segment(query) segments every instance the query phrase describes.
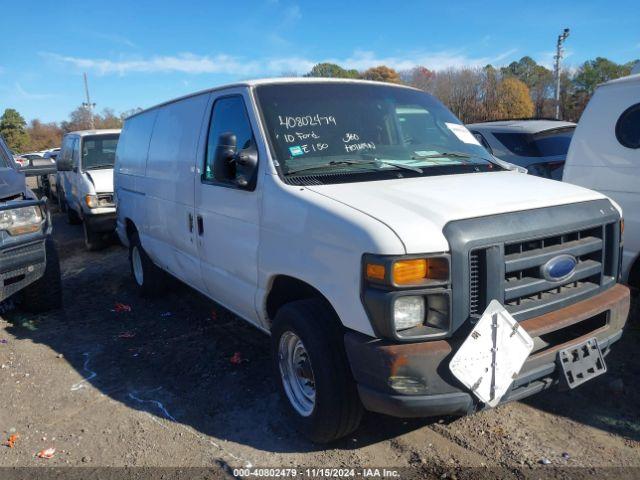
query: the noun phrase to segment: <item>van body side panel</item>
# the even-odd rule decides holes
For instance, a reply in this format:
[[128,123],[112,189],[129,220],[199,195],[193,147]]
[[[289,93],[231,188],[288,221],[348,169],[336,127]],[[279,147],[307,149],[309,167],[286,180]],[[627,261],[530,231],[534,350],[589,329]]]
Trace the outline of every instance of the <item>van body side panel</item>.
[[279,275],[287,275],[308,283],[323,294],[336,311],[341,321],[346,327],[370,336],[375,336],[370,321],[360,299],[362,263],[362,254],[367,253],[379,253],[401,255],[406,253],[402,242],[390,228],[375,218],[351,207],[305,188],[284,185],[277,176],[265,175],[260,238],[259,288],[258,295],[262,309],[263,322],[268,325],[270,319],[266,318],[266,299],[274,278]]
[[621,275],[621,279],[626,282],[632,265],[640,253],[640,150],[625,147],[616,139],[615,127],[618,120],[625,110],[640,101],[640,80],[633,82],[607,84],[598,88],[590,101],[581,118],[571,143],[567,158],[563,177],[564,181],[598,191],[606,195],[621,206],[625,222],[624,245]]
[[114,187],[117,209],[117,223],[116,230],[120,239],[125,245],[129,245],[125,222],[129,218],[135,225],[141,235],[145,232],[145,214],[146,210],[144,184],[148,152],[151,135],[158,111],[151,110],[131,118],[126,121],[117,145],[114,173]]
[[209,95],[203,94],[172,103],[159,108],[149,147],[144,190],[146,194],[146,224],[144,229],[142,242],[145,249],[154,262],[184,281],[196,288],[202,288],[198,253],[190,220],[194,215],[194,190],[195,162],[200,130]]

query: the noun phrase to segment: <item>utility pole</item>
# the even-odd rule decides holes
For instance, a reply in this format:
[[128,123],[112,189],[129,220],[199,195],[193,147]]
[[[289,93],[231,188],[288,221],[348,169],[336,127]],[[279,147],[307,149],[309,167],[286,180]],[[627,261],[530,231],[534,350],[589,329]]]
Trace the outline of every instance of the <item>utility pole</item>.
[[555,100],[556,108],[555,117],[558,121],[560,118],[560,94],[561,72],[561,64],[563,52],[563,45],[568,37],[570,32],[569,28],[564,28],[563,33],[558,36],[557,45],[557,49],[555,57],[554,55],[555,63],[555,79],[556,83],[555,94]]
[[82,103],[82,106],[87,109],[89,114],[90,122],[91,129],[95,129],[95,125],[94,121],[93,110],[96,104],[91,102],[90,98],[88,85],[87,74],[83,72],[86,101]]

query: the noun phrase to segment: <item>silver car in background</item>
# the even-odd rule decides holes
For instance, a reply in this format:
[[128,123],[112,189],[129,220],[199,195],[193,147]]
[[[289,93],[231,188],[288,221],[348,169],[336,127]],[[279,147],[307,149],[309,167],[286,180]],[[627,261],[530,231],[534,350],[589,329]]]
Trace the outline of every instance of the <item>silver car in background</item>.
[[554,120],[504,120],[498,121],[468,124],[467,127],[480,143],[495,156],[504,161],[526,168],[530,174],[550,179],[561,180],[565,161],[576,123]]

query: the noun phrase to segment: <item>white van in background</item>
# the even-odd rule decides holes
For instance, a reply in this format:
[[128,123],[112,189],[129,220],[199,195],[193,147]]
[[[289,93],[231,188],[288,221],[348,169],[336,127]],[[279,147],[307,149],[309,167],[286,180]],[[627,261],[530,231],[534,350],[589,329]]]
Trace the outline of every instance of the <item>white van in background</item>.
[[[118,236],[128,248],[133,279],[143,294],[159,294],[165,286],[168,272],[271,335],[273,365],[279,387],[298,428],[318,443],[346,436],[358,426],[363,408],[400,417],[462,415],[497,403],[522,398],[562,382],[583,381],[605,371],[604,356],[620,337],[628,314],[629,289],[617,284],[620,247],[620,212],[604,195],[586,189],[513,171],[493,158],[451,112],[432,96],[414,88],[375,82],[305,78],[249,81],[197,93],[139,112],[126,120],[117,149],[115,172]],[[530,337],[521,370],[507,354],[492,357],[488,347],[479,361],[460,362],[450,369],[451,356],[476,338],[473,325],[496,322],[493,336],[482,334],[482,340],[498,339],[498,318],[511,322],[503,338],[511,346],[526,331]],[[477,388],[465,382],[459,369],[482,368],[478,385],[491,391],[484,401]],[[404,125],[409,110],[421,124]],[[503,380],[495,380],[498,371],[507,373]]]
[[104,246],[105,242],[115,229],[115,205],[113,199],[113,168],[118,140],[120,133],[119,129],[104,130],[73,131],[64,136],[60,152],[57,159],[57,168],[56,193],[61,209],[66,210],[70,224],[83,224],[85,245],[88,250],[95,250]]
[[624,219],[624,250],[622,259],[621,280],[636,288],[640,288],[640,73],[603,83],[597,88],[580,120],[572,140],[565,166],[563,180],[602,192],[617,202],[622,208]]

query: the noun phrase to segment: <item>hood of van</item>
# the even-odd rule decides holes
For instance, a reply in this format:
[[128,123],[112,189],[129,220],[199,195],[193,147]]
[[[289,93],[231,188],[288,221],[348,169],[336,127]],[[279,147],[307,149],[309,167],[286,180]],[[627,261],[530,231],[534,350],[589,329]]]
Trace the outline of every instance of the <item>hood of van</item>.
[[490,172],[484,173],[463,174],[317,186],[310,186],[306,188],[347,205],[377,219],[391,228],[405,245],[407,253],[419,253],[448,250],[448,246],[442,232],[444,226],[450,221],[546,207],[606,198],[601,194],[581,187],[529,175],[512,172]]
[[85,171],[85,173],[90,180],[94,184],[95,192],[98,193],[112,193],[114,188],[113,187],[113,168],[103,168],[99,169],[90,169]]

